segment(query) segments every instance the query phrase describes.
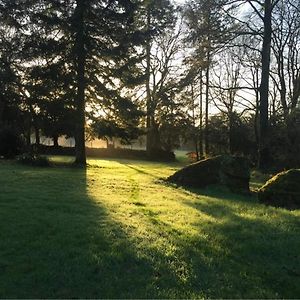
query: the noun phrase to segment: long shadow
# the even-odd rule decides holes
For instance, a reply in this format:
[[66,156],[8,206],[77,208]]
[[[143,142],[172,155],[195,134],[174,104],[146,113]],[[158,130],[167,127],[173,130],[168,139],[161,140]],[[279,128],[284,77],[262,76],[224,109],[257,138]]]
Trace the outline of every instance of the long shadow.
[[[149,230],[154,229],[158,238],[163,238],[167,246],[171,246],[175,249],[173,253],[167,255],[164,249],[158,250],[150,245],[143,249],[138,239],[128,235],[124,225],[112,218],[111,214],[101,202],[95,202],[89,192],[93,187],[93,178],[88,178],[86,170],[71,168],[36,169],[19,167],[14,169],[8,168],[1,171],[0,220],[0,298],[198,298],[296,298],[300,293],[298,284],[299,250],[300,246],[298,237],[300,225],[297,217],[281,211],[276,212],[283,223],[269,221],[264,215],[265,211],[262,206],[260,218],[250,218],[241,214],[240,200],[231,199],[229,194],[218,202],[214,199],[202,201],[196,191],[182,190],[178,192],[194,193],[196,200],[181,203],[211,217],[215,222],[199,219],[193,226],[196,234],[185,233],[163,221],[147,207],[141,208],[145,216],[143,220]],[[243,205],[252,204],[249,198],[242,200]]]
[[152,174],[154,173],[149,172],[137,167],[131,166],[133,165],[123,164],[127,167],[143,175],[151,176],[153,178],[158,179],[158,180],[162,178],[162,177]]
[[[258,203],[255,194],[243,195],[238,195],[217,187],[206,189],[193,189],[179,188],[166,182],[159,182],[179,193],[185,193],[195,197],[195,201],[183,200],[182,203],[195,209],[213,218],[216,222],[204,221],[200,218],[198,223],[194,224],[194,228],[199,231],[199,235],[189,236],[176,231],[173,226],[161,220],[150,212],[145,211],[149,228],[154,226],[178,249],[169,263],[177,265],[177,272],[181,264],[183,274],[178,274],[181,278],[185,278],[185,282],[180,283],[193,295],[216,298],[296,298],[300,293],[300,287],[299,283],[300,275],[300,223],[299,216],[294,215],[287,211],[270,208]],[[138,168],[131,168],[146,175],[152,175]]]
[[[209,221],[205,222],[199,218],[199,222],[193,226],[208,235],[206,241],[197,237],[190,239],[185,246],[189,250],[184,255],[184,260],[194,261],[190,266],[193,271],[193,286],[197,286],[198,280],[202,278],[202,288],[211,298],[232,298],[234,290],[234,298],[294,298],[300,296],[300,287],[299,283],[300,277],[300,221],[299,216],[295,215],[288,211],[267,207],[257,203],[255,198],[247,196],[238,196],[229,192],[216,189],[207,190],[186,189],[182,191],[189,193],[194,193],[196,201],[182,201],[187,205],[212,218],[214,222]],[[207,274],[203,277],[203,271],[196,266],[201,265],[201,261],[209,261],[205,265]],[[215,199],[200,198],[204,195]],[[213,261],[209,260],[213,257]]]
[[[156,168],[160,169],[169,168],[174,170],[174,171],[183,166],[182,164],[176,161],[172,162],[155,161],[147,160],[143,160],[135,161],[127,159],[112,159],[110,160],[115,161],[138,172],[139,173],[146,175],[153,176],[151,177],[156,177],[156,174],[152,174],[154,173],[148,170],[151,168],[157,169]],[[142,169],[141,165],[143,165]]]
[[169,269],[162,256],[158,253],[153,253],[155,260],[151,261],[145,256],[138,254],[134,244],[127,236],[121,224],[111,219],[110,214],[101,203],[97,203],[89,196],[88,189],[93,183],[86,175],[86,170],[65,168],[38,169],[18,167],[14,170],[4,170],[7,180],[2,176],[2,182],[6,187],[0,198],[0,298],[147,298],[168,297],[168,290],[164,288],[165,284],[161,274],[165,274],[168,279],[167,288],[179,286],[176,277]]

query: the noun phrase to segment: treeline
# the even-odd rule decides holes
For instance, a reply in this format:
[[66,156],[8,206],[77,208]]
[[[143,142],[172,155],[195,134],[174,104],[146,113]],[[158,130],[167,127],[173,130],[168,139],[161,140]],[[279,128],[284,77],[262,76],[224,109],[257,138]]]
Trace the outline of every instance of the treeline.
[[128,144],[142,135],[146,135],[146,149],[149,156],[171,151],[185,142],[193,142],[198,158],[219,153],[245,154],[262,169],[273,165],[288,167],[300,164],[300,112],[299,108],[300,86],[300,0],[267,0],[263,1],[245,0],[190,0],[181,6],[168,0],[63,0],[13,0],[0,0],[0,150],[11,143],[16,149],[20,143],[12,135],[21,136],[30,149],[30,137],[33,131],[38,145],[41,134],[53,139],[54,145],[58,145],[58,137],[64,135],[75,138],[76,162],[81,165],[86,163],[85,143],[87,139],[99,138],[108,139],[117,138]]

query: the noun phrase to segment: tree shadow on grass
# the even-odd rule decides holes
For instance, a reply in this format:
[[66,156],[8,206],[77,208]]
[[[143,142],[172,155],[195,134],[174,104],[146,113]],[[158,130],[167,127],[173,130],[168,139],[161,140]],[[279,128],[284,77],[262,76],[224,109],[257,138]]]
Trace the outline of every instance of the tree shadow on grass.
[[[154,213],[151,208],[145,207],[140,208],[144,214],[143,221],[152,238],[163,239],[162,245],[172,250],[153,247],[151,242],[143,243],[138,238],[129,236],[122,223],[115,220],[107,209],[101,202],[101,194],[97,202],[88,192],[93,188],[93,178],[87,178],[86,170],[62,168],[39,169],[21,168],[12,171],[7,169],[0,182],[5,186],[0,197],[0,298],[194,298],[199,297],[210,298],[295,298],[299,293],[297,269],[299,265],[299,240],[296,236],[300,229],[294,228],[300,221],[282,210],[272,211],[253,203],[258,215],[251,215],[252,205],[250,200],[245,198],[242,202],[229,195],[222,197],[210,195],[201,201],[201,194],[186,190],[176,189],[177,193],[188,193],[193,195],[192,199],[182,201],[182,206],[188,206],[199,212],[199,219],[192,226],[194,232],[183,232],[171,224],[161,220],[158,212]],[[265,213],[277,218],[274,222],[266,217]],[[200,218],[201,213],[211,218]]]
[[[300,287],[299,283],[300,277],[300,223],[299,216],[285,210],[267,207],[259,204],[252,197],[240,196],[227,192],[222,195],[220,190],[194,190],[184,189],[188,193],[194,193],[196,201],[183,201],[185,205],[189,206],[210,217],[214,221],[205,221],[199,218],[199,222],[193,225],[198,231],[206,234],[206,240],[200,239],[196,237],[189,240],[190,245],[185,246],[189,251],[185,258],[194,262],[191,266],[195,279],[201,278],[202,274],[197,267],[197,258],[203,256],[202,261],[206,261],[207,273],[203,285],[203,290],[212,291],[209,295],[213,298],[226,297],[233,298],[295,298],[300,295]],[[210,198],[202,198],[203,194]]]
[[16,182],[11,184],[8,176],[5,193],[1,195],[0,202],[1,209],[0,216],[1,234],[0,257],[0,298],[145,298],[169,296],[162,286],[161,273],[158,268],[163,268],[172,286],[178,286],[176,276],[169,272],[162,256],[153,252],[154,262],[138,253],[119,223],[111,219],[109,212],[100,203],[96,203],[89,195],[87,189],[94,183],[86,177],[86,170],[62,168],[58,169],[43,169],[21,168],[14,172]]
[[[210,219],[201,218],[192,225],[197,234],[192,234],[178,230],[172,224],[162,221],[158,213],[153,213],[150,208],[143,208],[146,223],[149,229],[154,228],[175,250],[171,255],[167,255],[164,260],[168,262],[167,270],[169,270],[179,278],[178,295],[186,295],[190,297],[233,298],[295,298],[300,292],[298,282],[300,274],[300,257],[299,253],[300,243],[298,237],[300,233],[299,216],[294,215],[287,211],[270,208],[258,203],[255,196],[234,194],[222,189],[216,187],[204,190],[174,189],[177,193],[186,193],[192,197],[188,199],[183,196],[182,204],[197,210],[201,214],[207,215]],[[173,185],[167,184],[169,189]],[[154,254],[160,256],[162,252]]]
[[154,173],[145,170],[141,168],[127,164],[122,163],[124,164],[123,165],[135,171],[140,174],[144,175],[149,176],[157,180],[161,180],[164,178],[161,176],[156,175],[158,174],[152,174]]

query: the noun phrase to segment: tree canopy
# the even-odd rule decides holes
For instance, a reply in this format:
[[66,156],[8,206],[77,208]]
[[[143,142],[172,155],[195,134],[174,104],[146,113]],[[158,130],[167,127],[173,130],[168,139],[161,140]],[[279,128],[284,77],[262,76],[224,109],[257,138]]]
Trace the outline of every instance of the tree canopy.
[[[88,137],[110,140],[118,138],[122,144],[129,144],[142,136],[148,154],[173,150],[184,145],[195,148],[198,158],[220,152],[240,153],[251,156],[263,169],[278,160],[284,165],[298,163],[294,157],[297,152],[299,138],[298,123],[300,88],[300,43],[299,0],[266,0],[262,2],[247,0],[213,0],[209,1],[189,0],[180,6],[176,2],[149,0],[27,0],[0,0],[0,124],[2,128],[9,127],[26,142],[29,150],[33,133],[37,144],[41,143],[40,136],[50,137],[57,148],[59,137],[63,135],[75,138],[76,162],[84,165],[86,161],[85,144]],[[239,147],[237,136],[241,136],[248,148]],[[277,147],[276,140],[284,140],[284,147]]]

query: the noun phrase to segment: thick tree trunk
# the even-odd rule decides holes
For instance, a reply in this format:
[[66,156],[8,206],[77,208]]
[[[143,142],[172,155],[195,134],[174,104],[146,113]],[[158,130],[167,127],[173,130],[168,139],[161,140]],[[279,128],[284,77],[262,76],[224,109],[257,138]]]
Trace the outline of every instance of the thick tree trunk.
[[77,0],[76,3],[77,5],[75,13],[76,15],[76,42],[75,47],[77,62],[76,60],[77,74],[77,87],[76,108],[77,120],[75,132],[75,163],[81,165],[86,165],[85,137],[85,71],[86,55],[85,51],[84,30],[84,22],[85,0]]
[[268,167],[270,159],[270,155],[268,141],[268,124],[269,120],[268,115],[268,108],[269,100],[268,102],[269,84],[270,60],[271,39],[272,33],[272,5],[271,0],[265,0],[264,11],[264,31],[262,51],[262,70],[261,74],[260,97],[260,104],[259,108],[260,116],[260,124],[259,157],[259,162],[258,164],[260,169],[264,169]]
[[26,131],[25,135],[26,145],[26,146],[29,152],[31,149],[31,128],[29,127]]
[[154,118],[155,117],[151,117],[151,121],[150,138],[151,143],[150,148],[150,152],[153,151],[159,150],[162,148],[161,145],[160,135],[159,130],[159,126],[156,122]]
[[291,111],[294,111],[297,107],[299,103],[300,95],[300,75],[294,80],[293,85],[293,91],[291,103]]

